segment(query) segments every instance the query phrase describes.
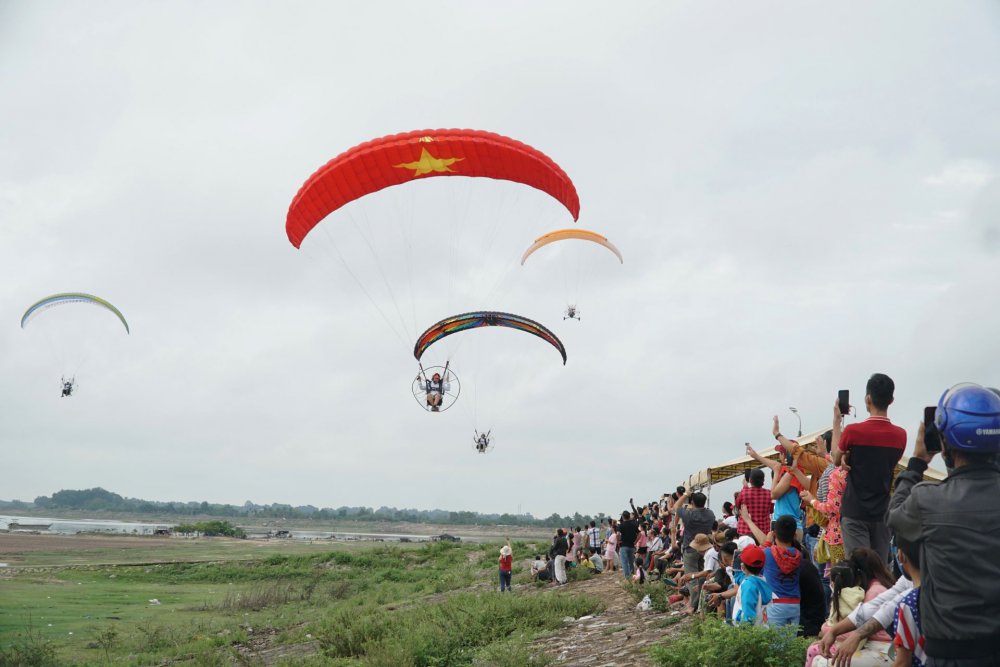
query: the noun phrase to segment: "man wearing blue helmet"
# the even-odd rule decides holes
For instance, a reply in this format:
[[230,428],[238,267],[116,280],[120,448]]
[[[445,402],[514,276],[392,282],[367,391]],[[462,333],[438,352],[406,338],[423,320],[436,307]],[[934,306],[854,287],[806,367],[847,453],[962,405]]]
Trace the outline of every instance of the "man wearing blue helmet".
[[908,469],[898,476],[887,515],[887,522],[898,538],[919,545],[922,579],[919,612],[922,619],[928,667],[1000,666],[1000,578],[996,559],[1000,556],[1000,468],[997,464],[1000,447],[1000,392],[977,385],[962,383],[945,392],[938,404],[934,422],[941,436],[944,459],[950,476],[940,484],[922,482],[922,475],[937,452],[926,450],[925,425],[921,423]]

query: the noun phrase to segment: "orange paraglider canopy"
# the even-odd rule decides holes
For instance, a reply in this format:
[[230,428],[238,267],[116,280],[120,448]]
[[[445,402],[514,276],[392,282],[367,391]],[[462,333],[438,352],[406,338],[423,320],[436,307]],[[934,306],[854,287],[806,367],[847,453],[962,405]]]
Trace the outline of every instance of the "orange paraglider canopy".
[[313,174],[303,185],[291,203],[286,220],[286,232],[290,242],[297,248],[315,226],[329,214],[352,201],[385,188],[429,177],[442,176],[486,177],[525,184],[547,193],[560,202],[576,220],[579,214],[579,199],[573,183],[565,172],[545,154],[523,143],[495,133],[465,129],[417,130],[388,136],[355,146],[330,161]]
[[528,257],[540,248],[554,242],[569,239],[577,239],[590,241],[598,244],[606,248],[616,255],[622,264],[623,258],[620,252],[606,237],[591,231],[579,229],[564,229],[551,232],[544,235],[535,240],[533,244],[522,254],[521,265],[523,265]]

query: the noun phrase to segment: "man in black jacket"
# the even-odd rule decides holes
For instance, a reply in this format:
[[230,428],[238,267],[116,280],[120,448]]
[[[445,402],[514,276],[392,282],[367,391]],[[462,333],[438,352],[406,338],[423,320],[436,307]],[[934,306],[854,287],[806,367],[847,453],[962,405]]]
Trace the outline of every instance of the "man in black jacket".
[[967,383],[947,390],[939,401],[934,423],[943,447],[943,455],[950,476],[940,484],[922,483],[922,475],[937,451],[928,451],[924,440],[931,425],[921,424],[907,471],[899,474],[886,521],[898,537],[918,545],[922,576],[919,605],[928,667],[1000,666],[1000,574],[996,564],[1000,548],[1000,468],[996,465],[1000,448],[1000,392]]

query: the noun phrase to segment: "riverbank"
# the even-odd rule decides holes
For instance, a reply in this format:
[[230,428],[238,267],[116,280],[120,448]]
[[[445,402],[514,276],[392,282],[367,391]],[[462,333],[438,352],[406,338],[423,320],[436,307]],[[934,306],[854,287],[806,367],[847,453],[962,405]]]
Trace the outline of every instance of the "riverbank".
[[[442,524],[382,521],[324,521],[305,519],[263,519],[223,517],[207,515],[141,515],[107,512],[60,511],[57,516],[43,511],[19,512],[0,513],[0,529],[12,522],[34,525],[54,524],[48,528],[35,530],[35,532],[104,532],[126,534],[153,534],[157,529],[179,524],[218,520],[228,521],[252,534],[263,534],[286,530],[293,533],[303,533],[303,539],[321,539],[335,534],[371,537],[393,537],[426,538],[446,534],[477,541],[496,541],[509,537],[513,539],[549,539],[555,530],[547,528],[484,524],[480,525]],[[67,524],[67,530],[60,530],[59,523]]]

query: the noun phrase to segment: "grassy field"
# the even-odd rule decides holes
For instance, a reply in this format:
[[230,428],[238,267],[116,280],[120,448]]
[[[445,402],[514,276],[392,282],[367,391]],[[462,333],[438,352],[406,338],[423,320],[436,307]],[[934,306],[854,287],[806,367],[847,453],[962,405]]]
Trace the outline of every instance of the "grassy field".
[[[8,549],[0,558],[18,567],[0,569],[0,664],[102,665],[106,664],[285,665],[536,665],[524,646],[534,635],[560,626],[563,617],[591,613],[601,606],[593,599],[550,592],[503,596],[495,592],[496,545],[429,544],[388,546],[353,543],[313,544],[282,540],[263,543],[241,540],[136,540],[128,546],[93,539],[79,543],[89,548],[66,549],[63,541],[53,541],[53,549],[18,553]],[[522,566],[516,565],[514,583],[528,580]],[[515,545],[518,554],[529,554],[523,546]]]

